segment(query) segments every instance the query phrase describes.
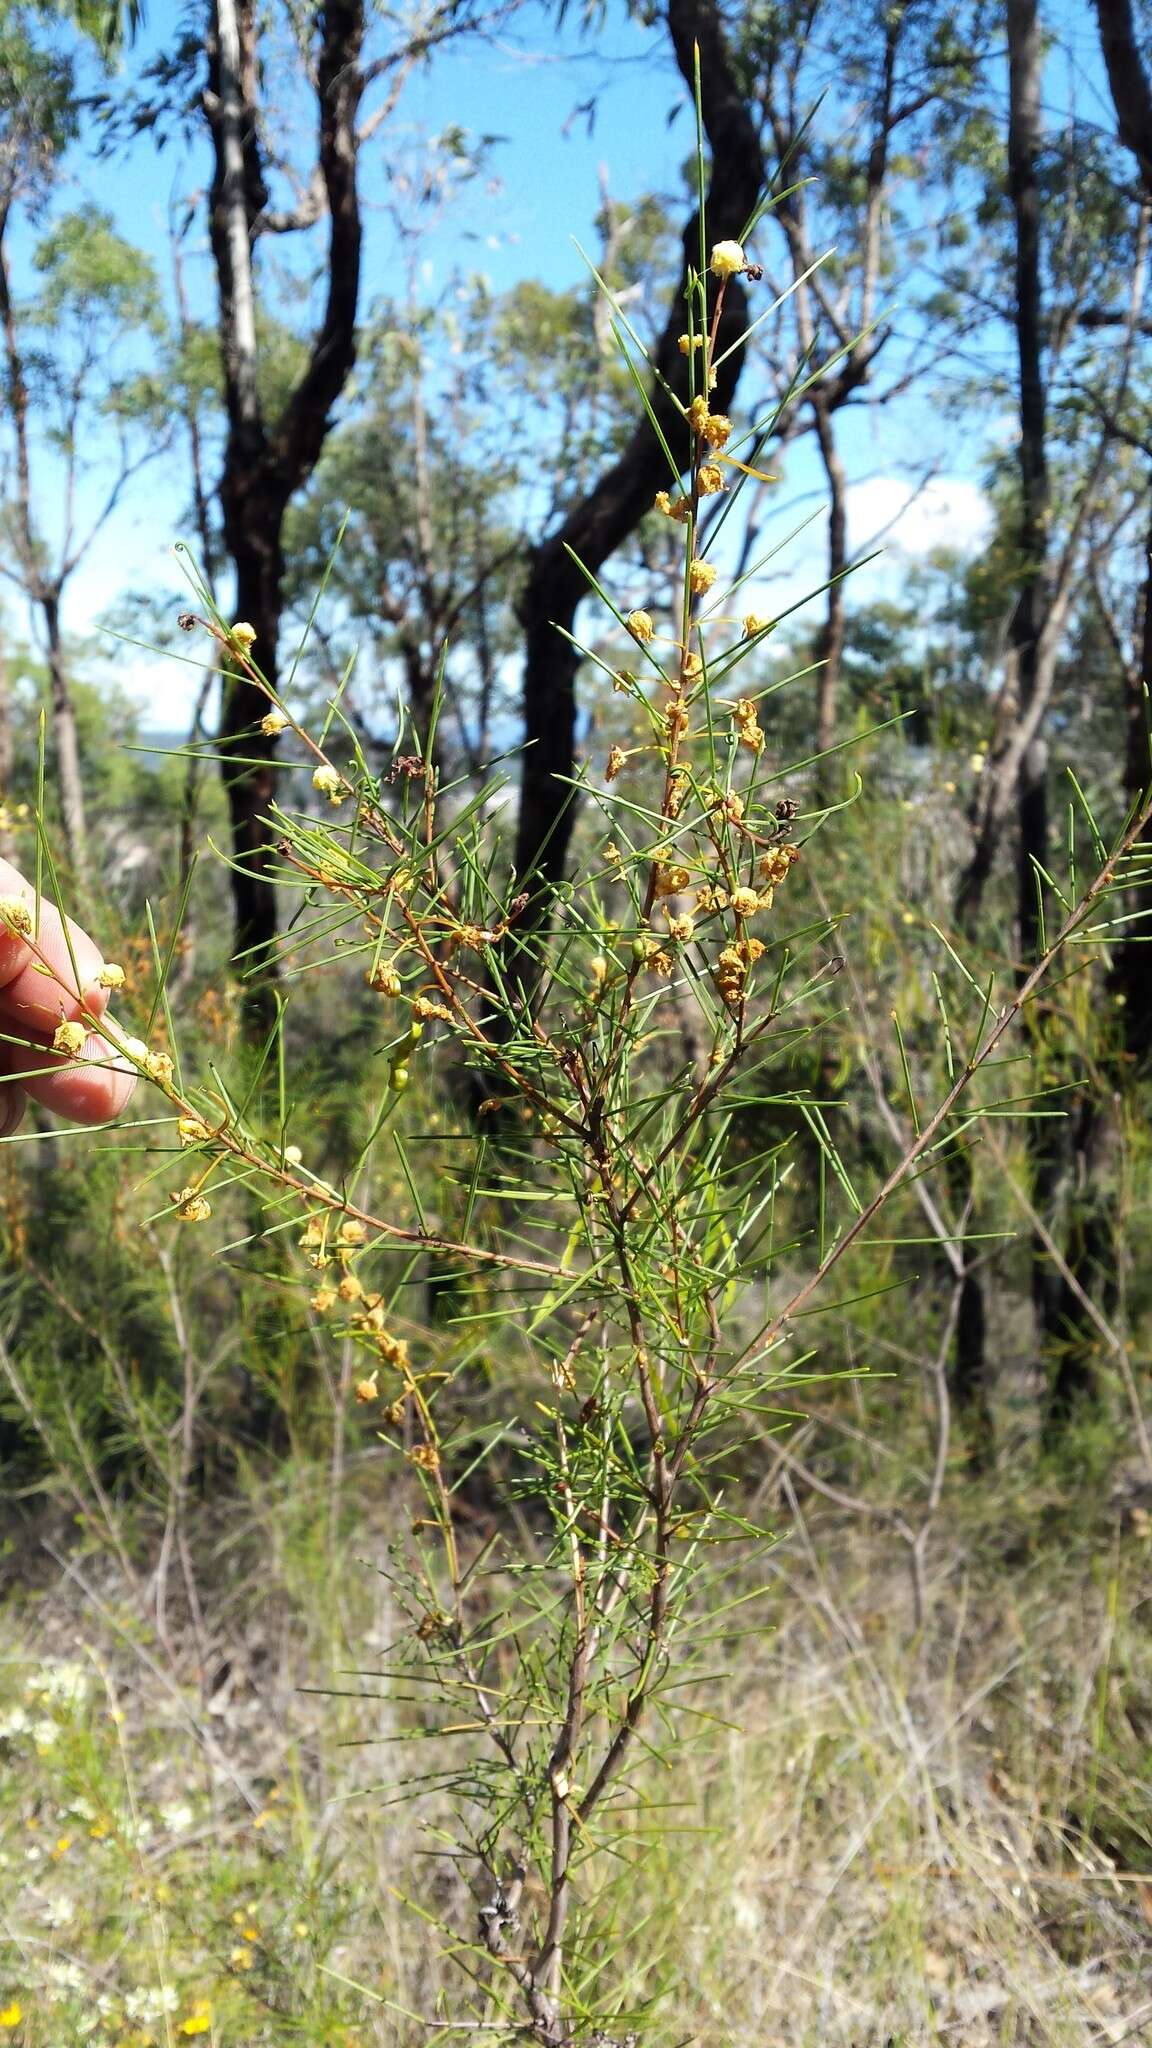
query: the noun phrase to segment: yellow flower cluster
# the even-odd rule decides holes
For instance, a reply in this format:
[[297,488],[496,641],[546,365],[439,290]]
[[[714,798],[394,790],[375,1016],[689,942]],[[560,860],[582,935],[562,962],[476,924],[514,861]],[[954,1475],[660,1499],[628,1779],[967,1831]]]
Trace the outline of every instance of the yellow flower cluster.
[[87,1035],[84,1025],[78,1022],[62,1020],[55,1030],[52,1042],[52,1050],[69,1057],[77,1057],[83,1052]]
[[212,1215],[211,1206],[207,1198],[195,1186],[187,1185],[171,1195],[172,1201],[182,1219],[193,1222],[205,1221]]
[[708,592],[716,581],[717,573],[716,566],[699,558],[693,558],[689,565],[689,587],[693,594],[702,595]]
[[395,957],[387,961],[379,961],[369,968],[365,978],[370,988],[391,998],[397,997],[401,994],[402,984]]
[[741,698],[737,703],[733,712],[733,720],[740,743],[755,752],[761,751],[765,743],[765,736],[759,722],[756,704],[752,699]]
[[726,445],[732,430],[731,420],[725,415],[712,412],[705,396],[698,394],[691,402],[686,411],[686,417],[693,432],[710,447],[721,449]]
[[673,500],[667,491],[659,491],[654,500],[654,509],[665,516],[673,519],[682,524],[686,524],[691,518],[691,500],[682,494]]
[[625,620],[626,629],[639,644],[647,645],[651,643],[655,635],[654,623],[649,613],[641,608],[629,613]]
[[332,806],[337,806],[344,802],[351,793],[349,786],[345,780],[335,768],[324,763],[314,771],[312,779],[313,787],[319,792],[327,796]]
[[33,919],[28,907],[21,899],[9,897],[0,899],[0,920],[9,930],[17,935],[25,937],[31,936],[33,929]]
[[737,1009],[743,1004],[747,975],[750,967],[763,953],[765,949],[761,941],[751,938],[746,938],[726,948],[718,956],[715,978],[721,998],[729,1009]]
[[735,240],[723,240],[713,246],[710,259],[710,267],[712,274],[721,280],[725,281],[742,272],[746,264],[745,252],[741,244]]
[[796,864],[801,858],[800,848],[793,843],[786,843],[772,849],[761,858],[758,864],[758,874],[770,885],[777,885],[785,879],[792,866]]
[[145,1042],[135,1037],[126,1036],[122,1042],[122,1049],[148,1078],[165,1088],[170,1087],[173,1079],[174,1069],[171,1057],[164,1051],[152,1051]]

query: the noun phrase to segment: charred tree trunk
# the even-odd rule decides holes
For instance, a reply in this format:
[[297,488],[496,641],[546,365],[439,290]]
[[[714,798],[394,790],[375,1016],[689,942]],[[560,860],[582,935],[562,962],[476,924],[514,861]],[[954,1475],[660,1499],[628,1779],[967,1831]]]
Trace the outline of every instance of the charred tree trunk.
[[[1050,501],[1046,438],[1046,394],[1044,369],[1040,159],[1042,143],[1041,91],[1043,48],[1037,0],[1007,0],[1009,81],[1008,187],[1015,225],[1015,323],[1019,376],[1020,582],[1010,626],[1010,647],[1015,659],[1020,719],[1027,722],[1040,688],[1040,664],[1050,605],[1048,550]],[[1017,768],[1017,903],[1018,975],[1026,976],[1039,951],[1043,921],[1041,868],[1048,864],[1047,744],[1039,727],[1024,746]],[[1042,1217],[1050,1217],[1068,1160],[1064,1131],[1058,1119],[1040,1116],[1030,1120],[1027,1133],[1035,1206]],[[1032,1246],[1032,1289],[1038,1336],[1049,1379],[1059,1375],[1062,1327],[1060,1279],[1042,1242]],[[1033,1053],[1039,1058],[1042,1043],[1032,1028]]]
[[1082,1293],[1107,1316],[1113,1312],[1117,1295],[1115,1220],[1112,1194],[1115,1183],[1118,1122],[1116,1108],[1094,1076],[1093,1086],[1082,1093],[1073,1113],[1074,1120],[1068,1220],[1064,1257],[1075,1286],[1063,1275],[1052,1290],[1050,1336],[1053,1364],[1044,1429],[1050,1447],[1056,1448],[1069,1423],[1097,1402],[1101,1336],[1084,1307]]
[[[517,876],[532,898],[520,928],[546,922],[551,889],[564,877],[574,820],[572,779],[576,761],[576,682],[581,657],[566,637],[588,585],[567,551],[571,549],[594,574],[633,532],[669,475],[659,441],[646,416],[638,422],[621,456],[568,514],[561,527],[534,550],[519,612],[524,632],[523,698],[525,747],[515,858]],[[714,0],[668,0],[668,21],[678,68],[689,90],[693,90],[696,45],[699,49],[704,125],[713,157],[706,220],[711,241],[742,236],[765,184],[759,136],[740,89]],[[725,355],[712,403],[723,412],[734,395],[745,351],[731,346],[746,324],[746,294],[735,279],[728,287],[718,353]],[[655,359],[669,386],[688,401],[686,366],[676,344],[686,320],[679,291],[672,302]],[[678,435],[683,418],[657,383],[650,396],[665,436]],[[684,266],[698,262],[699,224],[694,216],[684,233]]]
[[[1114,948],[1112,978],[1114,992],[1121,997],[1123,1047],[1137,1081],[1147,1081],[1152,1070],[1152,944],[1147,937],[1147,923],[1125,928],[1132,934]],[[1149,526],[1143,596],[1139,667],[1127,671],[1124,678],[1125,747],[1124,794],[1129,807],[1138,802],[1152,783],[1152,746],[1149,727],[1149,679],[1152,675],[1152,523]],[[1126,909],[1132,914],[1144,908],[1137,891],[1130,891]],[[1152,831],[1145,831],[1144,844],[1152,844]]]
[[[256,630],[255,657],[269,684],[275,689],[282,600],[284,518],[290,502],[315,467],[353,362],[361,261],[361,228],[357,187],[357,114],[365,82],[360,61],[365,28],[364,0],[329,0],[319,9],[317,57],[318,161],[329,217],[326,308],[306,366],[275,421],[265,418],[257,378],[256,294],[253,253],[268,195],[260,155],[257,113],[258,27],[255,0],[213,0],[204,108],[213,143],[214,173],[209,196],[209,231],[218,284],[221,357],[224,371],[227,434],[220,494],[225,541],[236,574],[236,614]],[[236,950],[251,991],[249,1009],[257,1028],[268,1018],[277,926],[275,891],[267,873],[271,835],[267,813],[273,785],[275,742],[259,731],[268,700],[251,679],[235,673],[224,678],[220,741],[237,865],[233,871]]]
[[[1046,442],[1046,398],[1043,363],[1040,181],[1042,37],[1036,0],[1007,0],[1010,95],[1008,182],[1015,224],[1015,320],[1019,373],[1019,460],[1021,495],[1019,539],[1021,578],[1009,635],[1016,660],[1020,712],[1026,716],[1035,696],[1042,635],[1048,607],[1049,490]],[[1025,751],[1018,773],[1018,934],[1021,972],[1027,973],[1035,955],[1039,924],[1034,862],[1047,863],[1046,747],[1040,734]]]
[[[840,676],[845,641],[845,573],[848,562],[847,533],[847,475],[836,445],[833,417],[817,392],[813,407],[819,448],[830,493],[827,564],[828,584],[825,618],[817,643],[817,658],[821,665],[817,681],[817,752],[823,756],[836,742]],[[821,760],[816,771],[821,795],[827,794],[828,766]]]
[[[1152,203],[1152,87],[1134,23],[1131,0],[1096,0],[1101,46],[1121,142],[1134,156],[1146,198]],[[1152,516],[1150,512],[1139,669],[1125,675],[1125,731],[1124,796],[1130,805],[1152,784],[1152,751],[1149,740],[1149,690],[1152,686]],[[1113,984],[1122,997],[1124,1047],[1139,1079],[1147,1079],[1152,1065],[1152,947],[1136,934],[1115,949]]]

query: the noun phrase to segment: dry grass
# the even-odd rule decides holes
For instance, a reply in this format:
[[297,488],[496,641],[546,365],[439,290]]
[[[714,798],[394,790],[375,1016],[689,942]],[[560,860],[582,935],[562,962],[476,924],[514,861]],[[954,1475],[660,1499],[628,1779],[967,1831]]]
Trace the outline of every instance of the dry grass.
[[[621,1831],[631,1925],[617,1927],[608,1971],[626,2003],[649,2002],[654,2042],[805,2048],[916,2048],[931,2042],[1068,2048],[1152,2039],[1152,1652],[1148,1640],[1152,1569],[1145,1523],[1079,1511],[1059,1517],[986,1487],[941,1527],[928,1567],[929,1622],[916,1634],[907,1570],[888,1545],[816,1501],[779,1503],[780,1543],[746,1571],[767,1581],[758,1630],[711,1649],[720,1680],[695,1695],[679,1762],[651,1766]],[[378,1662],[394,1627],[379,1560],[397,1501],[372,1456],[352,1469],[353,1529],[332,1549],[327,1475],[295,1469],[201,1516],[193,1531],[203,1629],[186,1614],[161,1646],[110,1551],[67,1549],[61,1528],[24,1528],[9,1559],[0,1701],[0,1874],[0,2037],[34,2048],[178,2046],[193,2034],[226,2045],[448,2042],[454,1967],[412,1898],[471,1936],[475,1912],[462,1875],[429,1859],[431,1813],[394,1798],[427,1753],[396,1737],[412,1715],[384,1686],[337,1675]],[[360,1700],[306,1687],[384,1694]]]

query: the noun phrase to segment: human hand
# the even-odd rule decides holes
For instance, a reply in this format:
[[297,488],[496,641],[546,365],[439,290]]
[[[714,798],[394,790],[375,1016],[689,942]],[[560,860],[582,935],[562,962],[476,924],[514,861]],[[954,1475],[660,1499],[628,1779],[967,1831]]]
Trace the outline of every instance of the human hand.
[[[120,1114],[135,1086],[135,1070],[92,1025],[105,1016],[110,992],[99,980],[106,966],[98,949],[86,932],[41,898],[38,921],[35,890],[13,865],[0,858],[0,1139],[11,1134],[20,1122],[28,1096],[77,1123],[101,1123]],[[53,1051],[53,1039],[62,1022],[84,1025],[85,1038],[76,1054]],[[14,919],[3,916],[5,907],[16,909]],[[28,924],[27,933],[13,927]]]

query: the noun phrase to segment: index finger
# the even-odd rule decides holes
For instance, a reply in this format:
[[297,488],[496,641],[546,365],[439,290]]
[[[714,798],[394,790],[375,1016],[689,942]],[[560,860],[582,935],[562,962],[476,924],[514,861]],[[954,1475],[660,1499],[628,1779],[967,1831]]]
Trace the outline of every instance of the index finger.
[[61,1019],[78,1020],[82,1013],[99,1018],[107,1007],[108,993],[98,981],[104,966],[102,955],[87,933],[42,897],[38,900],[34,888],[10,862],[0,858],[0,912],[11,911],[11,916],[0,914],[0,1009],[14,1022],[39,1031],[54,1029]]

